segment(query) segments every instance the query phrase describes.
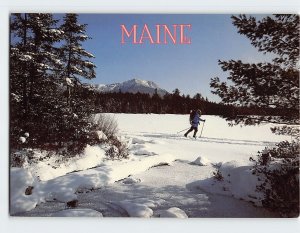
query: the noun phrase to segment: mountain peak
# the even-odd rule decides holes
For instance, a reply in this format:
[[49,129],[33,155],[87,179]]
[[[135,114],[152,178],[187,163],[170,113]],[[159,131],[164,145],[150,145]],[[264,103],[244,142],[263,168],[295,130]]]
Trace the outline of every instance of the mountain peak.
[[120,84],[125,85],[138,85],[151,88],[159,88],[159,86],[155,83],[153,81],[149,81],[135,78],[130,80],[129,80],[122,83]]
[[93,85],[93,87],[92,88],[100,92],[117,92],[121,91],[123,93],[143,93],[153,95],[157,89],[157,93],[161,96],[166,95],[167,91],[161,88],[155,83],[153,81],[149,81],[136,78],[132,79],[121,83],[107,84],[109,85],[99,84]]

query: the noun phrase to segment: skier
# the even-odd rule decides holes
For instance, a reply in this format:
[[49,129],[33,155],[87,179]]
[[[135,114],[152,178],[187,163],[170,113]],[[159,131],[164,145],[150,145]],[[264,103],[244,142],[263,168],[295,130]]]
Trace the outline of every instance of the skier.
[[207,120],[200,118],[201,114],[201,110],[197,109],[197,111],[193,110],[191,110],[190,115],[190,121],[191,127],[184,135],[186,138],[187,136],[190,132],[194,130],[194,134],[193,137],[196,138],[196,134],[198,130],[198,125],[200,124],[200,120],[201,121],[205,122]]

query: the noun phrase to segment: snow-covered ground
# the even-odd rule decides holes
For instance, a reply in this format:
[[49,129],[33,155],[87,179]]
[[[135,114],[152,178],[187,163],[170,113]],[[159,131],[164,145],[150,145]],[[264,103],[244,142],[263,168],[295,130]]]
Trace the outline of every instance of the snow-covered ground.
[[[62,164],[51,158],[32,164],[27,164],[24,169],[16,168],[11,168],[11,214],[19,216],[93,216],[174,217],[180,218],[193,217],[276,217],[276,214],[267,211],[260,207],[261,194],[257,193],[255,189],[258,179],[252,175],[249,157],[254,156],[257,152],[282,140],[287,140],[291,138],[272,134],[270,130],[271,124],[266,125],[241,127],[239,126],[229,127],[226,121],[216,116],[202,116],[206,120],[202,133],[202,137],[195,139],[183,137],[184,132],[176,133],[188,127],[188,115],[124,114],[111,114],[118,121],[121,137],[128,142],[130,153],[129,159],[111,161],[106,159],[104,148],[100,146],[88,146],[80,158],[74,159]],[[67,202],[78,200],[78,207],[68,209]],[[218,169],[222,175],[222,180],[216,180],[213,176]],[[26,195],[25,191],[29,185],[33,187],[31,195]],[[203,125],[200,125],[198,135],[200,135]]]

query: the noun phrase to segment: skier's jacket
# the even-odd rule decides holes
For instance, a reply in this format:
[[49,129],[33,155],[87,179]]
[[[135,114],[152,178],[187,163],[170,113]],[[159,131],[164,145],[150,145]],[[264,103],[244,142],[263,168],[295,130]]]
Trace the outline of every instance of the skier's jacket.
[[190,122],[192,127],[196,127],[197,128],[199,124],[200,121],[204,121],[203,122],[206,120],[201,119],[199,114],[197,111],[194,116],[191,120],[191,122]]
[[194,117],[195,117],[196,111],[197,110],[191,110],[190,112],[190,116],[189,119],[191,123]]

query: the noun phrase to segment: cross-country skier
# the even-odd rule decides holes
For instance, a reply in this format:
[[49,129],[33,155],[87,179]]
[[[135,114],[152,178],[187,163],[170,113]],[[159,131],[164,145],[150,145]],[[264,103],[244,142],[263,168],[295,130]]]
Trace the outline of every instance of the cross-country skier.
[[201,121],[205,122],[207,120],[200,118],[201,114],[201,110],[197,109],[197,111],[193,110],[190,113],[190,121],[191,127],[184,135],[186,138],[187,136],[190,132],[194,130],[194,134],[193,137],[196,138],[196,134],[198,130],[198,125],[200,124],[200,120]]

